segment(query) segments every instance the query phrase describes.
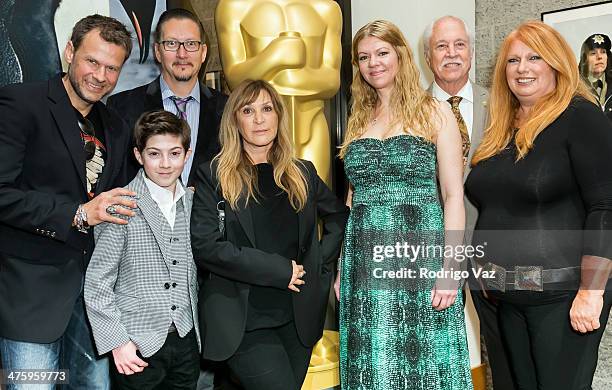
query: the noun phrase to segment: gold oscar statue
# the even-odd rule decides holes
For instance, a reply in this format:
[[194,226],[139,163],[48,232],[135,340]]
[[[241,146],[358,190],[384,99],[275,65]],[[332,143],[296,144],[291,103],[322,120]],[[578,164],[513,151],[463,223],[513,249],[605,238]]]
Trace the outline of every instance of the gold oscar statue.
[[297,156],[313,162],[319,174],[327,184],[331,186],[331,153],[330,136],[324,112],[324,100],[335,96],[340,84],[341,42],[342,16],[338,4],[330,0],[219,0],[216,11],[215,22],[224,74],[231,89],[245,79],[262,79],[271,83],[283,97],[287,105]]

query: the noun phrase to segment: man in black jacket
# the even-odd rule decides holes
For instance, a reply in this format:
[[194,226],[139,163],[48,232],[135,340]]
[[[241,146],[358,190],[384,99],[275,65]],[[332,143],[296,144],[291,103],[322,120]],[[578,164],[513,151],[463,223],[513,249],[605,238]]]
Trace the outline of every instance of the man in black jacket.
[[[112,96],[108,100],[108,105],[119,112],[131,130],[142,113],[153,110],[164,109],[181,117],[187,121],[191,129],[191,146],[192,154],[186,164],[181,178],[184,184],[192,186],[195,171],[199,163],[210,160],[219,152],[218,131],[221,118],[227,97],[219,92],[208,88],[198,80],[198,74],[205,60],[207,52],[205,33],[202,25],[194,14],[184,9],[178,8],[165,11],[160,17],[155,32],[154,50],[156,59],[160,66],[161,75],[150,83]],[[134,158],[130,158],[128,166],[128,179],[132,178],[140,167]]]
[[[122,24],[109,17],[93,15],[80,20],[75,26],[64,53],[69,73],[46,81],[8,86],[0,90],[0,233],[0,352],[4,370],[35,369],[48,371],[69,370],[70,389],[109,389],[107,359],[96,359],[89,326],[85,318],[82,291],[84,276],[94,243],[90,227],[102,222],[127,223],[121,219],[110,215],[113,205],[136,206],[134,202],[124,199],[123,195],[135,195],[129,191],[114,187],[125,183],[123,168],[128,139],[124,123],[99,101],[115,87],[121,69],[131,50],[130,35]],[[132,215],[131,211],[117,206],[119,214]],[[53,379],[59,381],[68,379],[63,373]]]

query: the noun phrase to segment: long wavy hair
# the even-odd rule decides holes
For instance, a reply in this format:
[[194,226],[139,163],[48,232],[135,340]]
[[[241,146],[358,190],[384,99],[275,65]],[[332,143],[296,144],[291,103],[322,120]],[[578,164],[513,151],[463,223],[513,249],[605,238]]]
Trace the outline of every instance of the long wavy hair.
[[499,52],[494,70],[489,106],[489,113],[490,123],[484,134],[483,140],[475,153],[471,163],[475,165],[499,153],[511,143],[514,134],[513,123],[520,105],[518,100],[509,88],[506,76],[506,68],[510,46],[515,40],[519,40],[537,53],[555,72],[556,88],[550,93],[540,98],[533,107],[526,121],[516,133],[514,140],[518,152],[516,160],[524,158],[531,149],[538,134],[548,126],[564,112],[575,96],[580,96],[594,103],[595,101],[587,86],[581,79],[573,51],[563,37],[551,27],[539,21],[530,21],[522,24],[508,35],[503,42]]
[[378,38],[390,44],[398,55],[398,71],[390,101],[389,110],[393,115],[390,126],[400,123],[404,131],[424,138],[430,141],[434,140],[436,134],[431,115],[437,112],[434,99],[420,86],[420,74],[414,62],[413,55],[402,33],[397,26],[387,20],[377,20],[367,24],[358,30],[352,42],[352,63],[354,67],[354,75],[351,87],[352,98],[351,105],[351,112],[344,141],[340,149],[340,157],[343,158],[346,153],[348,145],[354,140],[363,135],[373,118],[375,108],[378,102],[378,96],[375,89],[365,81],[359,70],[358,57],[358,46],[361,40],[369,36]]
[[[609,37],[604,34],[593,34],[586,39],[581,45],[581,49],[579,65],[579,70],[580,74],[585,82],[589,85],[588,81],[589,71],[588,55],[594,46],[590,41],[594,35],[600,35],[603,37],[608,38],[609,43]],[[606,79],[612,78],[612,52],[608,49],[605,44],[597,46],[606,50],[607,60],[606,68],[604,72]]]
[[293,209],[297,211],[301,210],[306,202],[308,189],[302,163],[295,157],[287,120],[287,111],[281,97],[270,84],[262,80],[245,80],[236,87],[229,97],[221,120],[219,137],[222,151],[213,159],[218,162],[217,175],[223,198],[228,202],[231,208],[235,210],[240,207],[239,200],[246,207],[250,199],[256,200],[259,193],[257,170],[250,158],[243,147],[242,131],[239,126],[238,117],[239,110],[246,105],[253,103],[263,91],[269,94],[274,110],[278,117],[278,126],[277,135],[267,156],[268,162],[273,166],[273,174],[276,185],[288,194],[289,201]]

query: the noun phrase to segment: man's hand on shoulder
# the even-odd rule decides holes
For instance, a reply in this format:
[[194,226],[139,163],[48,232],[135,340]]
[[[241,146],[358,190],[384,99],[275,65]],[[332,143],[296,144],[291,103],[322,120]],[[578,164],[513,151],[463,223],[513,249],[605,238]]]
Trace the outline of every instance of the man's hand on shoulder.
[[127,224],[128,221],[112,214],[116,213],[128,217],[133,217],[136,213],[130,209],[135,209],[137,206],[136,202],[127,198],[136,196],[136,192],[123,188],[116,188],[109,191],[101,193],[88,202],[82,205],[87,217],[87,225],[94,226],[103,222],[119,224]]

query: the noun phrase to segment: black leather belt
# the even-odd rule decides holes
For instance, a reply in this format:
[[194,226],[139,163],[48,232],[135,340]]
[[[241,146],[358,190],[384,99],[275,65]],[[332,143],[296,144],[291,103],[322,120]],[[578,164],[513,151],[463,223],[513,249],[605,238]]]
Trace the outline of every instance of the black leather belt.
[[509,290],[532,291],[544,291],[544,284],[559,283],[579,280],[581,275],[581,267],[577,266],[554,269],[544,269],[540,266],[514,266],[514,270],[509,270],[490,262],[483,266],[483,271],[487,271],[489,278],[483,278],[485,286],[491,289],[504,292]]

